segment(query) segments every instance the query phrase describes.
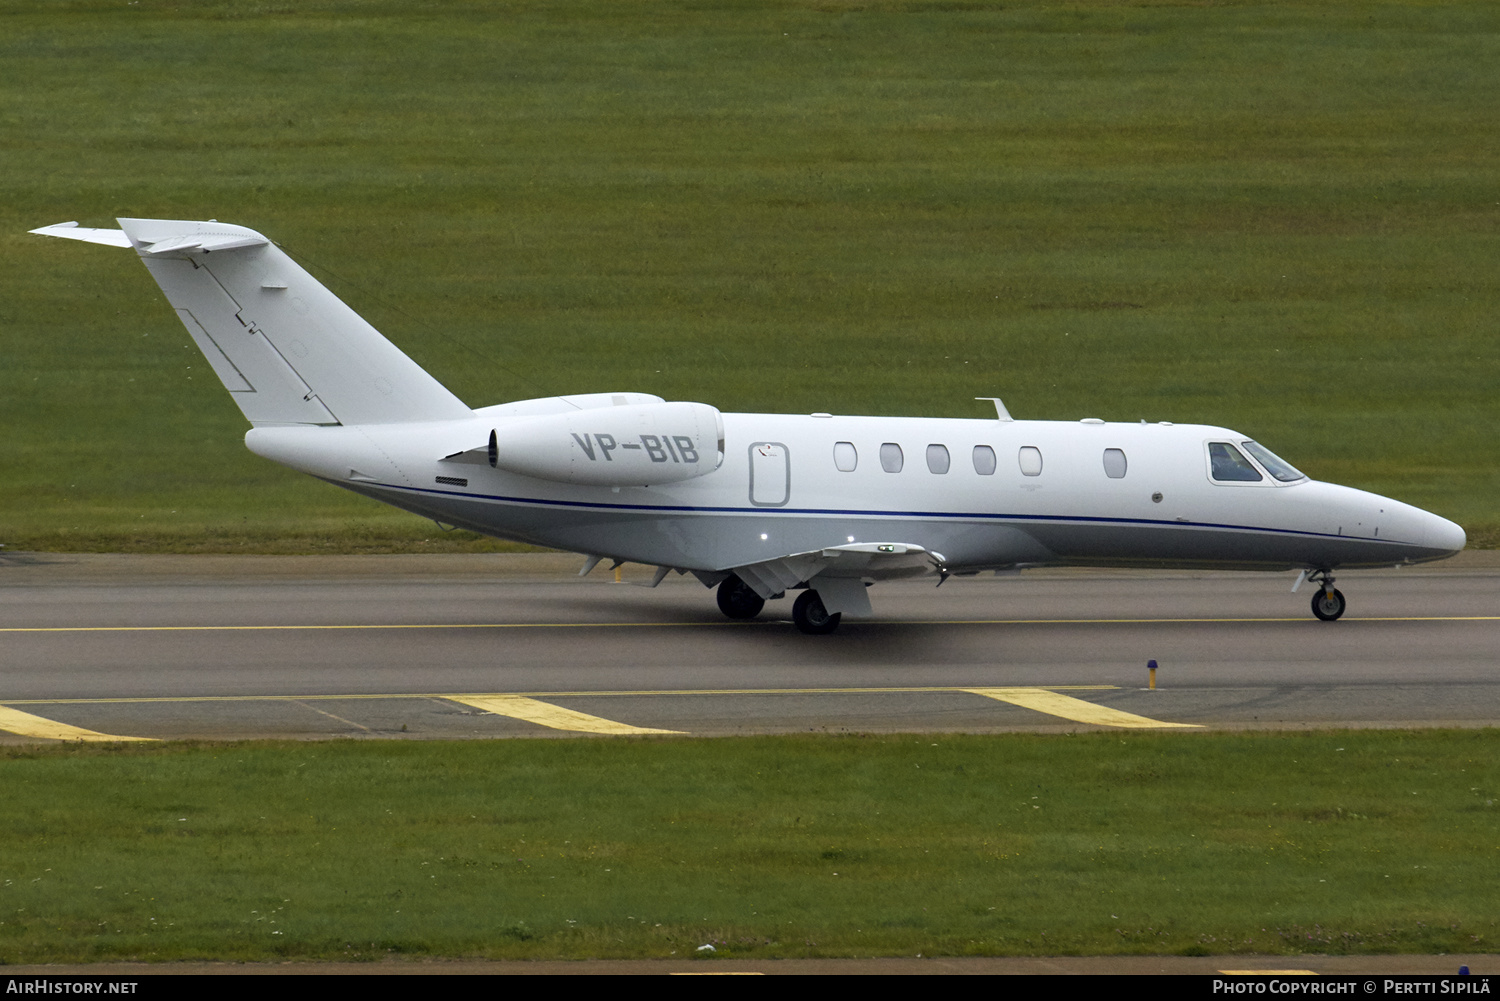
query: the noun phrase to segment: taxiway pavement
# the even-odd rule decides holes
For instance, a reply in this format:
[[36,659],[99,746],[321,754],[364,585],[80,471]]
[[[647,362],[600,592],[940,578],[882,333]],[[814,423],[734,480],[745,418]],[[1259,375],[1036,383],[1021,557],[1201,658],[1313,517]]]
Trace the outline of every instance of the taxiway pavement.
[[[1064,571],[879,585],[872,591],[877,617],[820,637],[803,636],[789,622],[790,601],[773,602],[754,623],[731,623],[718,613],[711,592],[682,576],[647,589],[650,568],[627,567],[619,585],[604,566],[577,579],[578,557],[550,555],[255,557],[8,554],[0,558],[0,740],[139,738],[489,737],[654,732],[713,734],[814,731],[1048,731],[1100,727],[1242,728],[1493,725],[1500,717],[1500,553],[1472,552],[1438,565],[1340,574],[1350,611],[1339,623],[1320,623],[1309,614],[1310,587],[1291,595],[1292,574]],[[1145,665],[1159,663],[1154,692]]]

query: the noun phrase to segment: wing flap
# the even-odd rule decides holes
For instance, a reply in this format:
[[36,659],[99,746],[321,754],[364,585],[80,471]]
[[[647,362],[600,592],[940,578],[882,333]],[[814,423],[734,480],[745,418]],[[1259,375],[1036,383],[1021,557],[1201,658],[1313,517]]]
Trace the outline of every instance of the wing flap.
[[808,580],[823,567],[816,554],[802,554],[734,568],[734,573],[762,598],[769,599]]

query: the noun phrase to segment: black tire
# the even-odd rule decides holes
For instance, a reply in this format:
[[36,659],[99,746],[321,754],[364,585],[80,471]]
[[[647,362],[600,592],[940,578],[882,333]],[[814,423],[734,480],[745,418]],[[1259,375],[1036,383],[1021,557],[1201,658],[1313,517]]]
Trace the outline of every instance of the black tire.
[[1329,592],[1321,588],[1315,594],[1311,603],[1313,614],[1322,621],[1334,621],[1338,619],[1344,614],[1346,607],[1345,597],[1336,589]]
[[723,614],[732,619],[747,620],[755,618],[763,609],[765,602],[758,594],[735,575],[731,575],[722,582],[717,591],[717,604]]
[[805,634],[820,635],[831,633],[837,628],[841,620],[841,613],[828,614],[820,597],[815,590],[807,589],[799,596],[793,605],[793,618],[797,628]]

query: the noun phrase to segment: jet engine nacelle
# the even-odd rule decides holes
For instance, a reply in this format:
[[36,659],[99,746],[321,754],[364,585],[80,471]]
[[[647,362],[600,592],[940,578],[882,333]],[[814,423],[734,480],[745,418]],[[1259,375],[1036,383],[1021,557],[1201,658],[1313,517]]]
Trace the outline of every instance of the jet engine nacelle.
[[496,468],[533,477],[573,484],[615,486],[640,486],[682,481],[717,470],[723,458],[723,423],[718,409],[701,403],[667,402],[639,405],[594,408],[519,420],[496,427],[489,438],[489,463]]

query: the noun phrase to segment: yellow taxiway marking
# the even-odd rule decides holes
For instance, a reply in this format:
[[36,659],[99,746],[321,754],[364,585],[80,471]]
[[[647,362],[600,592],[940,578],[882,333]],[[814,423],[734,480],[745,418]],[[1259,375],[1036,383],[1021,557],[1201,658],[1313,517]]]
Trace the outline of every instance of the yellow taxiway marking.
[[[1199,725],[1161,721],[1103,706],[1061,693],[1118,690],[1113,684],[1038,687],[954,687],[944,686],[853,688],[567,691],[520,693],[419,693],[142,697],[7,700],[10,705],[37,705],[284,701],[291,702],[430,699],[453,701],[489,712],[559,730],[610,735],[649,734],[681,734],[685,731],[639,727],[558,706],[542,699],[581,697],[682,696],[962,693],[973,694],[1084,724],[1125,728],[1203,728]],[[0,706],[0,729],[22,735],[67,740],[115,741],[152,739],[98,733]]]
[[[430,699],[446,700],[558,730],[613,735],[644,734],[681,734],[685,731],[639,727],[558,706],[542,699],[587,697],[768,695],[966,693],[1001,701],[1038,712],[1091,725],[1130,728],[1203,728],[1199,725],[1161,721],[1092,703],[1062,692],[1111,691],[1120,687],[1111,685],[1063,685],[1040,687],[959,687],[941,686],[852,688],[566,691],[519,693],[412,693],[91,698],[8,700],[11,705],[39,705],[222,702],[295,702]],[[0,706],[0,729],[30,736],[85,740],[132,740],[151,739],[105,735],[55,722]]]
[[571,710],[524,696],[497,694],[491,695],[443,696],[449,700],[484,710],[491,713],[534,723],[557,730],[613,735],[648,734],[678,734],[683,732],[669,730],[638,727]]
[[110,735],[58,722],[0,705],[0,729],[23,736],[51,739],[100,742],[143,741],[153,739],[133,736]]
[[1195,724],[1164,722],[1098,705],[1042,688],[1026,687],[1006,687],[1002,688],[971,688],[966,691],[1040,712],[1093,725],[1132,728],[1202,728]]
[[[791,625],[789,620],[768,619],[755,621],[644,622],[428,623],[321,624],[136,626],[0,627],[0,633],[170,632],[215,631],[300,631],[538,629],[744,628]],[[869,620],[864,624],[917,626],[954,625],[1033,625],[1148,624],[1245,624],[1317,622],[1306,616],[1282,617],[1122,618],[1070,618],[947,620]],[[1500,615],[1473,616],[1416,616],[1354,617],[1343,620],[1348,623],[1373,622],[1477,622],[1500,621]]]

